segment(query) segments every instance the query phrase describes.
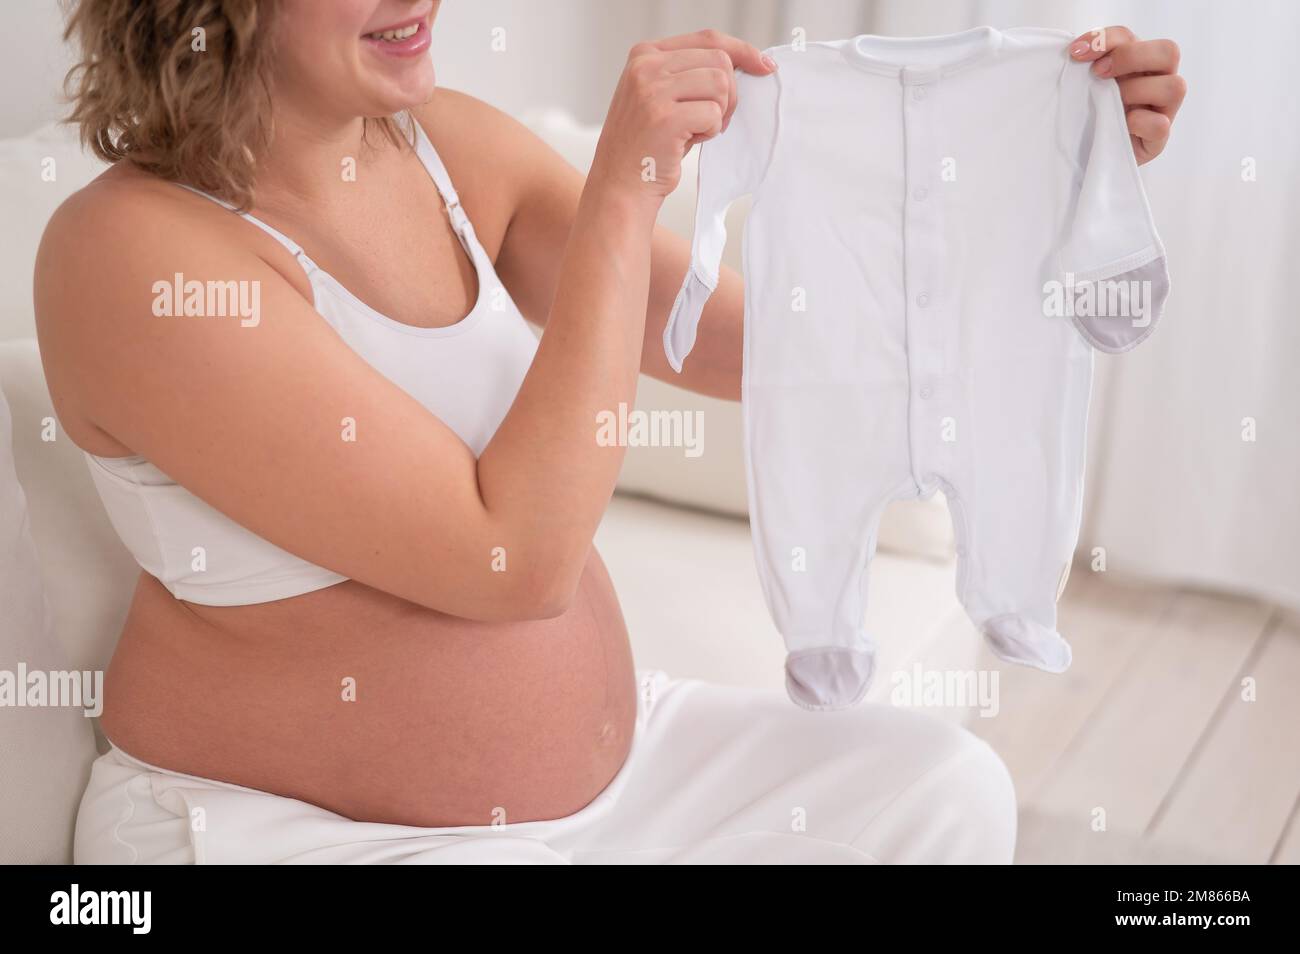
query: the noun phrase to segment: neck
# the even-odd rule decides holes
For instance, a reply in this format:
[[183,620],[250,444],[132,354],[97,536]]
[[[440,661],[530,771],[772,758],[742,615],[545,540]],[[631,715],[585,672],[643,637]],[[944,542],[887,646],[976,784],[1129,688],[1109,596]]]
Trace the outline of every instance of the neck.
[[358,117],[333,117],[315,112],[288,109],[275,111],[273,140],[267,153],[259,164],[256,183],[257,206],[278,206],[284,203],[318,203],[336,195],[346,183],[342,174],[344,159],[360,162],[364,121]]

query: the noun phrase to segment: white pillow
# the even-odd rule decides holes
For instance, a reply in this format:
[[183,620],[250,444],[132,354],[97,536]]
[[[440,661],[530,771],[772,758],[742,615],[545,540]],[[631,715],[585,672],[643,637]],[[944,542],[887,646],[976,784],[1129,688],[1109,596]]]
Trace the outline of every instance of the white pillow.
[[[0,863],[69,863],[76,812],[96,749],[92,723],[81,708],[5,706],[0,708]],[[25,496],[17,477],[12,451],[10,411],[0,390],[0,609],[0,669],[16,682],[20,664],[29,672],[67,672],[71,667],[63,647],[52,633],[50,608],[44,592],[28,520]]]
[[[705,397],[643,375],[638,383],[637,410],[701,412],[703,427],[702,454],[688,458],[681,447],[633,447],[627,453],[618,486],[621,491],[733,515],[748,516],[741,415],[739,403]],[[941,494],[928,501],[906,501],[890,506],[882,519],[877,542],[880,549],[947,561],[953,554],[952,525]],[[574,166],[584,171],[589,168],[600,132],[599,127],[579,125],[564,111],[550,109],[526,113],[522,121]],[[693,149],[684,160],[681,185],[665,200],[658,223],[690,240],[693,233],[699,149]],[[727,213],[728,239],[723,262],[740,271],[741,237],[751,201],[746,197],[736,202]]]
[[27,498],[32,534],[44,584],[51,603],[53,629],[62,643],[72,666],[78,669],[106,669],[123,624],[140,570],[117,536],[94,487],[83,454],[57,425],[52,442],[44,439],[54,416],[35,339],[0,342],[0,384],[13,417],[13,462]]
[[5,249],[0,258],[0,341],[34,334],[32,303],[32,280],[37,249],[46,224],[54,211],[66,198],[100,174],[106,167],[96,157],[82,152],[74,129],[60,124],[52,124],[23,137],[0,140],[0,209],[4,209]]

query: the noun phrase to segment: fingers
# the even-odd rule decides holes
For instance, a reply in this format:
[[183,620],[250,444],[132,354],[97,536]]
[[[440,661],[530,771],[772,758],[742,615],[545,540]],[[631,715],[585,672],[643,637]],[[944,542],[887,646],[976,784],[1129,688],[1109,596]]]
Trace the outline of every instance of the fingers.
[[713,29],[706,29],[699,31],[661,40],[651,44],[661,50],[668,51],[697,48],[721,50],[727,54],[735,68],[757,75],[763,75],[773,72],[776,67],[774,62],[755,47],[737,38]]
[[[731,58],[722,50],[695,48],[658,54],[663,57],[663,66],[668,73],[677,75],[696,74],[688,85],[674,88],[674,98],[680,100],[711,98],[719,91],[725,96],[721,101],[723,108],[723,130],[728,125],[737,103],[735,76]],[[714,83],[721,89],[713,89]]]
[[1180,50],[1174,41],[1166,39],[1141,41],[1127,28],[1119,25],[1087,32],[1076,39],[1070,45],[1070,57],[1079,62],[1093,62],[1093,73],[1102,77],[1117,77],[1139,73],[1176,73],[1180,60]]
[[1100,59],[1117,47],[1137,39],[1130,29],[1123,26],[1111,26],[1084,33],[1071,42],[1069,49],[1072,58],[1080,62],[1093,62]]
[[1168,141],[1172,121],[1183,102],[1187,91],[1186,80],[1177,73],[1181,54],[1176,43],[1169,39],[1140,40],[1125,26],[1111,26],[1080,35],[1069,45],[1069,55],[1077,62],[1089,62],[1095,76],[1116,78],[1126,110],[1126,119],[1139,164],[1145,163],[1160,153]]
[[1167,115],[1147,109],[1137,108],[1128,111],[1126,117],[1127,126],[1131,136],[1135,138],[1135,154],[1139,164],[1144,164],[1159,155],[1168,143],[1171,127],[1171,120]]
[[1128,76],[1118,80],[1122,99],[1127,107],[1142,106],[1163,114],[1170,119],[1174,117],[1185,98],[1187,87],[1186,81],[1179,73],[1170,75],[1138,76]]
[[1165,38],[1145,41],[1136,41],[1114,47],[1108,57],[1104,57],[1095,64],[1094,71],[1100,76],[1112,76],[1117,77],[1139,73],[1175,74],[1180,61],[1180,50],[1174,41]]
[[669,84],[669,92],[677,102],[698,101],[707,101],[717,103],[722,119],[722,128],[724,128],[734,108],[735,98],[734,74],[729,70],[724,71],[710,68],[699,68],[673,74]]
[[687,48],[674,51],[663,51],[656,53],[661,58],[664,69],[670,72],[681,72],[687,70],[701,68],[710,68],[732,72],[734,68],[730,56],[721,50],[701,48]]
[[[726,129],[736,108],[736,90],[733,70],[739,69],[762,76],[776,69],[775,63],[750,44],[729,35],[710,29],[638,45],[633,51],[642,55],[655,51],[664,56],[663,66],[666,71],[676,73],[699,69],[717,69],[726,73],[727,95],[723,105],[722,129]],[[696,94],[677,98],[699,98]]]
[[1168,139],[1171,126],[1171,121],[1167,115],[1147,109],[1135,109],[1127,112],[1126,121],[1130,134],[1141,139],[1149,145],[1160,142],[1162,149],[1164,141]]
[[719,134],[722,126],[722,109],[715,100],[699,100],[682,104],[683,117],[686,123],[686,128],[693,134],[683,148],[683,155],[697,142],[708,140]]
[[675,101],[708,100],[716,101],[720,107],[725,109],[731,95],[730,72],[707,68],[688,70],[672,74],[668,82],[668,88]]

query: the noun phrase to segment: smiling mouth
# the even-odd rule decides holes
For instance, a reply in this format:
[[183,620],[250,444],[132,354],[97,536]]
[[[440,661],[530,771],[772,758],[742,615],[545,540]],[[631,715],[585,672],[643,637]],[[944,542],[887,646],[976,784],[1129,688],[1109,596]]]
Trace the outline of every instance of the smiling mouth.
[[365,39],[396,43],[408,39],[418,33],[424,21],[417,21],[404,26],[363,35]]
[[427,14],[362,35],[361,39],[364,44],[377,53],[385,56],[406,59],[422,57],[430,50],[430,18]]

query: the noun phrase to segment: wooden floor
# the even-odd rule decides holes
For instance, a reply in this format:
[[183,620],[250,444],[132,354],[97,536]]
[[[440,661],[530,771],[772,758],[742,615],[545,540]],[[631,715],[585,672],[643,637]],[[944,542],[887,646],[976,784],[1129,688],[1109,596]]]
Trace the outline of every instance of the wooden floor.
[[1000,670],[1000,711],[992,718],[973,717],[967,724],[1003,756],[1015,780],[1022,810],[1017,861],[1024,863],[1300,863],[1300,619],[1268,604],[1198,592],[1120,585],[1078,566],[1060,603],[1060,630],[1073,644],[1074,662],[1067,674],[1051,675],[999,662],[985,650],[979,665]]

